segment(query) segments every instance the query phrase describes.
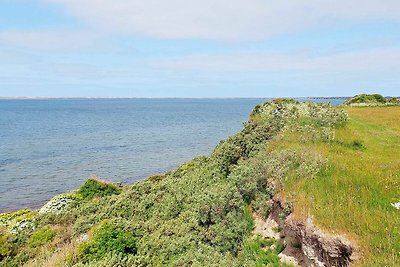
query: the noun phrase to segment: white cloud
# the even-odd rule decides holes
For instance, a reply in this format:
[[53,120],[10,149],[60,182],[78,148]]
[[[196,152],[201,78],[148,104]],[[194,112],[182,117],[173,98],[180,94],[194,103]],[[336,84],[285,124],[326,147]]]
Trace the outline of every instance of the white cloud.
[[17,47],[48,50],[69,49],[67,50],[80,49],[86,47],[90,47],[94,45],[99,36],[93,34],[82,32],[75,32],[59,30],[50,30],[48,31],[0,31],[0,44],[13,46]]
[[222,72],[252,71],[294,71],[321,72],[332,71],[336,72],[371,71],[381,71],[385,70],[392,71],[396,70],[400,71],[400,49],[396,48],[385,49],[381,48],[368,51],[353,52],[349,52],[326,55],[314,56],[296,53],[291,54],[275,53],[258,53],[254,54],[244,53],[240,53],[221,56],[205,55],[199,55],[180,58],[157,61],[153,62],[153,66],[168,68],[166,69],[189,70],[214,71]]
[[354,21],[379,20],[400,21],[400,1],[394,0],[278,0],[143,0],[41,0],[48,3],[59,4],[65,7],[68,12],[80,18],[101,31],[123,34],[142,35],[159,38],[200,38],[205,39],[228,40],[259,39],[289,32],[302,30],[312,26],[330,22],[334,20],[350,20]]

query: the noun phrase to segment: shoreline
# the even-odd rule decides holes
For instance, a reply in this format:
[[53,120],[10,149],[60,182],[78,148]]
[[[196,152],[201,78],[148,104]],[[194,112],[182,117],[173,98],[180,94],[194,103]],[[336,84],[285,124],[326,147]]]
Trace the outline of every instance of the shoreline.
[[298,97],[287,97],[283,96],[275,97],[53,97],[41,96],[37,97],[23,96],[0,96],[0,100],[142,100],[140,99],[147,100],[215,100],[232,100],[239,99],[237,100],[246,99],[268,99],[285,98],[302,99],[306,100],[315,99],[333,99],[344,100],[352,97],[347,96],[323,97],[325,96],[306,97],[302,96]]

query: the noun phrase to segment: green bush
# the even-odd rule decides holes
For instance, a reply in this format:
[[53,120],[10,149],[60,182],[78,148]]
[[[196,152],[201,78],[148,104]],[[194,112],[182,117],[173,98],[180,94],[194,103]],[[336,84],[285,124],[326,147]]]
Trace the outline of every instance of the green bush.
[[272,210],[272,204],[271,197],[270,195],[266,195],[262,193],[258,193],[255,198],[252,202],[252,205],[259,215],[265,220],[268,218]]
[[46,244],[52,240],[56,234],[56,232],[51,228],[47,226],[46,227],[39,229],[32,233],[31,237],[28,239],[28,243],[30,247],[35,248]]
[[400,105],[400,101],[396,98],[392,98],[388,99],[383,96],[379,94],[361,94],[353,97],[349,99],[344,102],[344,105],[353,106],[383,106],[381,105],[387,106]]
[[120,188],[113,184],[105,182],[95,178],[89,178],[79,190],[78,192],[82,197],[86,199],[90,199],[94,197],[102,197],[120,193]]
[[361,95],[357,95],[349,99],[345,102],[345,105],[364,103],[386,103],[386,99],[382,95],[376,94],[359,94]]
[[80,254],[83,262],[87,262],[94,261],[101,259],[113,253],[123,255],[136,254],[137,249],[136,245],[137,239],[132,233],[125,231],[119,227],[108,222],[104,222],[99,228],[95,229],[93,235],[93,239],[87,243],[83,243],[80,247]]
[[14,246],[13,245],[10,241],[10,235],[6,233],[7,232],[3,229],[0,229],[0,262],[5,258],[9,257],[13,254],[14,250]]

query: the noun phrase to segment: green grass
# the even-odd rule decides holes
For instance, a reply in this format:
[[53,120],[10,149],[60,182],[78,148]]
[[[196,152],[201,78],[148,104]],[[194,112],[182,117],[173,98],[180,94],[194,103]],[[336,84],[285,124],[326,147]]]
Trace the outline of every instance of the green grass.
[[392,207],[391,203],[400,201],[400,107],[377,107],[375,108],[350,108],[346,109],[350,116],[350,120],[347,126],[336,130],[336,142],[308,144],[300,142],[299,138],[288,135],[271,146],[277,149],[292,147],[299,150],[307,148],[320,152],[328,159],[328,167],[314,179],[293,179],[288,181],[285,186],[285,193],[293,196],[295,204],[295,216],[302,218],[312,215],[317,224],[324,229],[345,234],[350,239],[357,244],[362,253],[362,260],[355,264],[362,266],[400,266],[400,212]]

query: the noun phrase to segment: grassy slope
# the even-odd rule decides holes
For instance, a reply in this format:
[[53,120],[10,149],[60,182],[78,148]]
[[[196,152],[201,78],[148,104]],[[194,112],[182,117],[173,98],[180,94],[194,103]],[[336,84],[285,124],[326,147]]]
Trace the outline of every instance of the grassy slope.
[[[347,126],[336,130],[336,142],[332,144],[322,143],[317,143],[311,146],[329,159],[329,167],[319,175],[317,179],[311,180],[297,179],[288,181],[285,187],[286,194],[293,196],[296,202],[295,209],[296,216],[303,218],[312,214],[317,224],[325,229],[346,233],[349,238],[355,241],[363,251],[363,260],[358,263],[363,266],[400,266],[400,212],[389,205],[400,200],[400,107],[390,107],[385,108],[346,108],[351,120]],[[303,149],[310,146],[299,141],[297,137],[287,136],[274,144],[275,148],[283,148],[292,147],[298,149]],[[360,140],[366,148],[358,149],[350,144],[355,140]]]

